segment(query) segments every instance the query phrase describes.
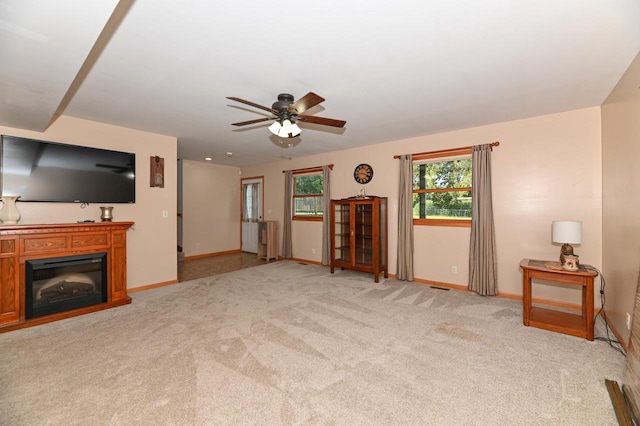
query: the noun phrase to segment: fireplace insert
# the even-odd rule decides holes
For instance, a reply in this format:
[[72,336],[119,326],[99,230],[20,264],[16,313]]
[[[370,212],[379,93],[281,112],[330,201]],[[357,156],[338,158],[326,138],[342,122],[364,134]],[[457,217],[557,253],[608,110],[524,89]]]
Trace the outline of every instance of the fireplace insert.
[[106,302],[107,298],[107,253],[93,253],[89,254],[26,261],[25,280],[25,315],[27,319],[80,308]]

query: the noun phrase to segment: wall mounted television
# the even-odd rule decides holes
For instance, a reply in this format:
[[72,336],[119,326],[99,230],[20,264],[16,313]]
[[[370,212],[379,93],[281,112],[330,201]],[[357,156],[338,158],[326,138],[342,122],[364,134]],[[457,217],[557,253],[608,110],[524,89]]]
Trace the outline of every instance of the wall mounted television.
[[88,203],[135,203],[135,154],[109,150],[2,135],[0,142],[0,194],[7,196],[20,196],[19,201],[36,202]]

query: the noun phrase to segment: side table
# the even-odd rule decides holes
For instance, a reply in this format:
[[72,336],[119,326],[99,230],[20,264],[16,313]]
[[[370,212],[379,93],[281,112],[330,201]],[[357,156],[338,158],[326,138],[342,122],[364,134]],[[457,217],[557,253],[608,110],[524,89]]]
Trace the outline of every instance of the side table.
[[[579,270],[574,272],[563,270],[560,266],[559,262],[523,259],[520,263],[523,273],[523,324],[525,325],[585,338],[590,341],[594,341],[594,279],[599,274],[589,269],[587,265],[580,265]],[[567,284],[577,286],[582,290],[581,316],[557,310],[536,307],[532,307],[532,279]]]

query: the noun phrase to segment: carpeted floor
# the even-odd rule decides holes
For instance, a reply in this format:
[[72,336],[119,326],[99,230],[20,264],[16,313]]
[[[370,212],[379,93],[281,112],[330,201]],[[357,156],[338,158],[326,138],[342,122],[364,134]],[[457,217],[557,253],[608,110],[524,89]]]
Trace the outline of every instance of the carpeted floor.
[[0,335],[0,423],[11,425],[166,425],[282,424],[287,425],[613,425],[617,423],[603,379],[620,380],[625,358],[604,343],[522,326],[521,303],[512,300],[483,297],[469,293],[434,289],[429,286],[387,279],[375,284],[371,275],[339,270],[333,275],[324,267],[283,261],[133,294],[131,305]]

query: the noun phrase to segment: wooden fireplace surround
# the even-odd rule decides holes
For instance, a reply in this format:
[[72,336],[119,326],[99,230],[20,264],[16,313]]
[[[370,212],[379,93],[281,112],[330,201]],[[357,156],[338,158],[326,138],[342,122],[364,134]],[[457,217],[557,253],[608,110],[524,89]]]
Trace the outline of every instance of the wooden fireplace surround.
[[[98,223],[82,223],[35,225],[16,225],[0,226],[0,333],[17,329],[41,324],[131,303],[131,298],[127,295],[126,270],[126,232],[135,223],[131,222],[100,222]],[[25,264],[27,260],[51,258],[103,252],[107,253],[107,302],[72,310],[29,319],[25,319]]]

